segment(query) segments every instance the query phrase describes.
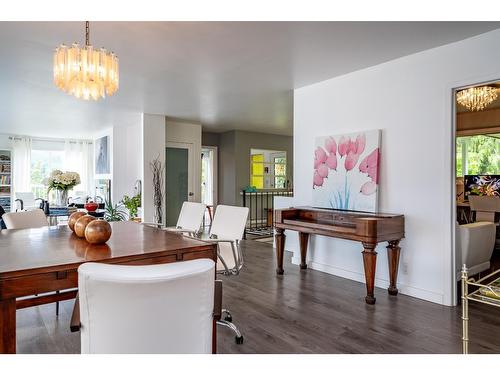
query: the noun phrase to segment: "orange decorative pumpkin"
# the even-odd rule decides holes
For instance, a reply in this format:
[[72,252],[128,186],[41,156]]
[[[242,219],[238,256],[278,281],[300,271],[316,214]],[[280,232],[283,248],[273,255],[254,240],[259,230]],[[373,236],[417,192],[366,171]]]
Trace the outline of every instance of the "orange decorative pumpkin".
[[77,211],[71,214],[68,220],[68,225],[70,229],[74,232],[75,229],[74,228],[76,221],[81,217],[85,215],[85,214],[86,213]]
[[94,220],[89,223],[86,227],[85,232],[85,237],[88,242],[92,244],[101,244],[106,242],[110,238],[112,231],[110,224],[104,220]]
[[87,215],[86,215],[79,217],[74,226],[74,231],[77,236],[83,238],[85,235],[85,230],[88,224],[92,221],[96,220],[95,216]]

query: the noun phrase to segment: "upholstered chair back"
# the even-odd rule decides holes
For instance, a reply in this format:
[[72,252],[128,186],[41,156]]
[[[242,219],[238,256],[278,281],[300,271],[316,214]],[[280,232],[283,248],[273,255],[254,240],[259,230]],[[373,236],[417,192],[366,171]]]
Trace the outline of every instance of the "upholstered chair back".
[[486,270],[490,270],[490,260],[495,247],[496,227],[495,223],[485,222],[476,222],[474,223],[459,225],[457,223],[456,241],[457,253],[456,251],[457,261],[457,279],[460,279],[460,270],[463,264],[467,266],[470,276]]
[[468,199],[469,199],[470,205],[471,210],[475,212],[476,221],[482,221],[495,222],[495,213],[500,211],[500,197],[490,196],[478,196],[470,195]]
[[213,322],[215,263],[208,259],[195,260],[168,264],[141,266],[126,266],[95,263],[86,263],[80,266],[78,270],[81,331],[81,353],[212,353],[212,330]]
[[48,222],[43,210],[39,209],[32,209],[34,210],[27,211],[13,212],[5,213],[2,217],[7,229],[18,229],[37,228],[41,227],[48,226]]

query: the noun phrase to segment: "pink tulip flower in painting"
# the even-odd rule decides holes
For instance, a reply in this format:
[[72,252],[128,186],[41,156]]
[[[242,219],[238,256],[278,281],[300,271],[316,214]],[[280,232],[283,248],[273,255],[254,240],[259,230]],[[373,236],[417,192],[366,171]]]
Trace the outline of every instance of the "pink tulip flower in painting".
[[323,178],[327,178],[329,171],[329,170],[326,164],[320,164],[318,168],[317,169],[318,174]]
[[325,151],[322,147],[318,147],[315,151],[315,160],[319,161],[319,163],[323,163],[326,161],[327,157],[327,155]]
[[326,161],[326,165],[332,170],[337,170],[337,159],[336,154],[331,153],[328,157]]
[[332,137],[328,137],[326,141],[325,142],[325,148],[327,152],[331,155],[334,154],[335,156],[337,149],[337,145],[335,139]]
[[322,186],[324,181],[324,178],[320,176],[317,170],[314,172],[313,179],[313,189],[316,186]]
[[347,154],[348,150],[349,152],[350,138],[348,137],[341,136],[341,137],[338,144],[338,152],[341,157],[342,157]]
[[365,195],[370,195],[375,193],[377,188],[377,185],[372,181],[368,181],[361,186],[360,192]]
[[355,167],[357,163],[360,155],[354,152],[349,152],[346,157],[344,165],[347,172],[348,171],[352,170]]
[[378,185],[378,172],[379,152],[379,148],[376,148],[367,156],[360,162],[359,169],[361,173],[367,173],[374,183]]
[[359,155],[361,155],[365,149],[366,143],[366,137],[365,133],[360,133],[356,138],[356,142],[355,140],[356,146],[356,153]]
[[316,170],[322,163],[321,161],[315,158],[314,159],[314,169]]

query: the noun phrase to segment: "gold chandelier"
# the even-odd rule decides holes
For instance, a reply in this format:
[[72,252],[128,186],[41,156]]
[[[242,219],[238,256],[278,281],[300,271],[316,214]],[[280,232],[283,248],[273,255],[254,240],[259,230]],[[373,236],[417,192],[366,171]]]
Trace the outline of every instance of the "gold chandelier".
[[55,50],[53,63],[54,83],[61,90],[78,98],[98,100],[112,95],[118,90],[119,82],[118,57],[113,53],[103,48],[95,49],[90,45],[89,38],[89,21],[85,23],[86,31],[85,47],[80,47],[78,43],[73,43],[70,48],[63,44]]
[[457,102],[472,111],[478,111],[482,110],[487,106],[493,102],[497,97],[497,89],[493,87],[487,86],[482,86],[480,87],[473,87],[468,89],[462,90],[457,93]]

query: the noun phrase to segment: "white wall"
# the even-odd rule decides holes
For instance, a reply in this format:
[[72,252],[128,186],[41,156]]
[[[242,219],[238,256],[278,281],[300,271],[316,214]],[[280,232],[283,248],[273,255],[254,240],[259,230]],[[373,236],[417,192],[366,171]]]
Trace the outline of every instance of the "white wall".
[[11,144],[9,139],[9,135],[4,134],[0,134],[0,149],[3,150],[10,150],[11,148]]
[[122,200],[124,195],[132,196],[134,193],[134,188],[136,181],[142,179],[143,158],[142,145],[142,116],[141,121],[135,125],[113,128],[113,172],[112,191],[113,203],[117,203]]
[[[452,265],[454,253],[452,248],[453,178],[452,157],[454,138],[452,127],[453,100],[452,89],[461,86],[500,78],[500,29],[477,37],[405,57],[363,70],[295,90],[294,97],[294,135],[295,205],[309,205],[313,202],[311,194],[314,138],[320,136],[373,129],[382,129],[380,177],[380,210],[395,213],[404,213],[406,222],[406,238],[401,242],[402,250],[398,285],[401,293],[448,305],[452,303]],[[364,281],[360,243],[313,236],[310,242],[309,267],[355,280]],[[378,250],[376,286],[388,286],[388,268],[385,248],[379,245]],[[294,252],[294,263],[299,263],[299,255],[295,240],[285,247]],[[407,274],[403,271],[407,263]]]
[[[142,128],[142,174],[143,220],[146,222],[154,222],[154,212],[153,197],[152,176],[150,162],[158,157],[164,166],[165,160],[165,133],[166,129],[165,122],[165,116],[160,115],[144,114]],[[165,174],[163,174],[163,185],[165,182]]]

